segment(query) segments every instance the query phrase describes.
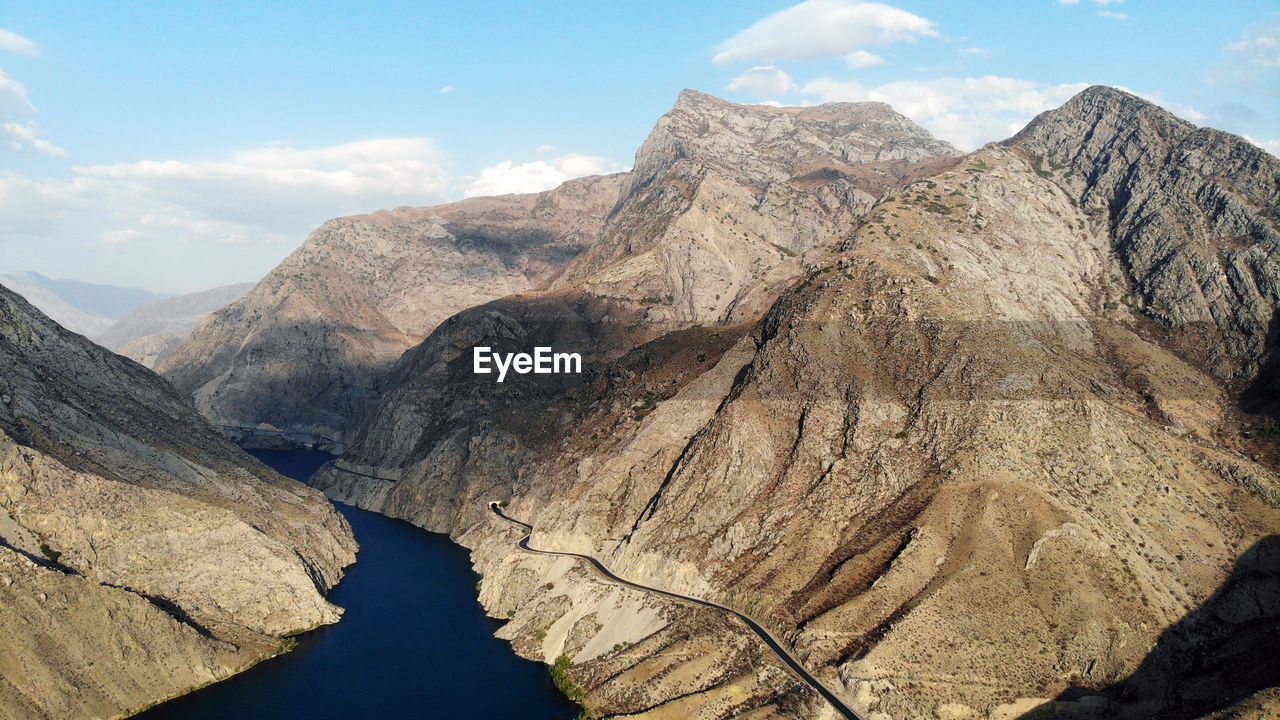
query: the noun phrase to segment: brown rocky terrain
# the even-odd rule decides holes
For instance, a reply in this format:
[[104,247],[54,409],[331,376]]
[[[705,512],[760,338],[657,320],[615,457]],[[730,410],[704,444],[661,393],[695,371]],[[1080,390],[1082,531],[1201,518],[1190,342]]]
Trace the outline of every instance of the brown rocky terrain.
[[759,317],[785,285],[802,273],[801,253],[837,238],[882,195],[951,161],[958,152],[881,103],[837,104],[808,109],[737,105],[686,90],[637,153],[634,173],[571,181],[545,194],[474,199],[433,208],[409,208],[328,222],[243,300],[215,314],[159,368],[182,391],[192,395],[203,414],[248,444],[324,436],[344,447],[361,409],[379,393],[378,379],[403,351],[419,343],[444,319],[460,311],[511,294],[545,289],[584,294],[611,306],[629,322],[663,330],[699,322],[737,321]]
[[254,283],[239,283],[169,298],[138,307],[100,334],[93,337],[94,341],[149,368],[153,368],[169,356],[194,329],[197,324],[211,313],[235,301],[254,288]]
[[730,322],[756,319],[784,286],[801,273],[800,254],[844,236],[857,219],[885,194],[952,161],[959,152],[882,103],[833,103],[814,108],[785,108],[739,105],[686,89],[638,150],[633,170],[624,179],[619,205],[604,224],[599,241],[572,262],[553,287],[581,289],[646,311],[651,322]]
[[323,598],[354,559],[356,546],[346,522],[318,492],[275,473],[217,434],[165,381],[144,368],[61,328],[13,292],[0,290],[0,576],[0,714],[13,718],[118,717],[190,688],[223,678],[277,652],[281,636],[338,620],[341,611]]
[[341,444],[349,421],[377,392],[376,378],[405,350],[417,344],[444,319],[464,308],[545,284],[596,237],[604,216],[616,203],[621,177],[601,176],[574,180],[546,193],[473,199],[431,208],[404,208],[328,221],[243,298],[209,317],[158,369],[182,392],[193,397],[201,413],[245,444],[292,443],[299,437],[327,437]]
[[[485,512],[486,499],[508,500],[510,514],[534,525],[536,546],[596,555],[623,577],[728,604],[766,623],[824,681],[870,718],[1184,717],[1272,708],[1266,688],[1280,683],[1266,643],[1280,615],[1273,537],[1280,531],[1280,480],[1266,455],[1244,441],[1241,398],[1266,397],[1275,360],[1280,162],[1233,135],[1195,128],[1147,102],[1108,88],[1091,88],[1002,146],[995,144],[867,201],[869,215],[789,197],[804,239],[771,230],[760,237],[802,255],[756,275],[764,316],[691,299],[704,287],[742,288],[702,269],[699,234],[678,231],[689,213],[761,219],[768,195],[713,194],[719,171],[707,168],[702,189],[677,175],[661,189],[639,155],[620,206],[641,196],[655,227],[624,226],[621,212],[607,220],[600,244],[577,257],[550,293],[511,298],[459,314],[401,360],[381,401],[364,412],[354,447],[318,479],[332,496],[454,534],[486,576],[480,598],[494,615],[513,614],[502,633],[531,658],[570,657],[589,706],[603,714],[638,713],[645,717],[815,717],[829,710],[765,655],[742,664],[746,631],[669,601],[649,598],[644,610],[618,612],[630,599],[561,561],[515,551],[511,530]],[[590,362],[582,378],[493,379],[467,373],[470,345],[583,344]],[[642,151],[684,162],[687,147],[661,139],[679,120],[668,115]],[[675,278],[666,303],[634,300],[658,278]],[[738,124],[727,104],[688,94],[681,104],[706,104]],[[712,646],[731,655],[700,666]],[[693,135],[716,137],[710,118]]]

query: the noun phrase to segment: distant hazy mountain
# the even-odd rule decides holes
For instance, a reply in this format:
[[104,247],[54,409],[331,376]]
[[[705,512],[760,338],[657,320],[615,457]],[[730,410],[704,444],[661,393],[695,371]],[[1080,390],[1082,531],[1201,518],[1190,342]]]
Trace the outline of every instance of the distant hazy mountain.
[[0,275],[0,283],[23,296],[36,307],[67,329],[91,337],[103,332],[137,307],[170,297],[171,294],[157,293],[137,288],[128,288],[63,279],[51,279],[35,272],[21,272]]
[[255,283],[250,282],[223,286],[199,292],[176,296],[138,307],[93,339],[101,345],[128,357],[148,367],[153,367],[169,355],[192,331],[199,322],[211,313],[235,301],[253,289]]

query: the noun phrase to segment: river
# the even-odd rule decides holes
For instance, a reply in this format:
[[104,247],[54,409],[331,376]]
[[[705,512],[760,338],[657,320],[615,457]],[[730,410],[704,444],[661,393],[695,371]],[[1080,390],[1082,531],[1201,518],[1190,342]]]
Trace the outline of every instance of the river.
[[[476,598],[477,575],[471,570],[466,551],[443,535],[430,533],[404,522],[339,504],[361,546],[357,562],[330,595],[331,601],[347,610],[340,623],[301,635],[297,649],[212,686],[174,700],[135,717],[141,720],[218,720],[271,718],[275,720],[444,719],[507,720],[570,720],[579,710],[552,687],[547,666],[516,657],[506,642],[492,636],[499,622],[485,616]],[[331,456],[311,451],[254,451],[250,452],[282,474],[305,481]]]

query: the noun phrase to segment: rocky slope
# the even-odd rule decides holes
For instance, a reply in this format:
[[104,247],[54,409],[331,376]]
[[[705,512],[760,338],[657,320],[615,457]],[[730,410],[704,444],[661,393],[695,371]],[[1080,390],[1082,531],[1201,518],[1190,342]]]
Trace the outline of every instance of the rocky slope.
[[959,152],[882,103],[832,103],[809,109],[740,105],[686,89],[638,150],[633,170],[624,181],[619,206],[604,225],[599,241],[573,261],[554,287],[573,287],[645,309],[651,321],[718,322],[749,320],[759,316],[783,286],[800,273],[799,254],[844,236],[850,226],[885,194],[950,162]]
[[217,424],[267,431],[232,435],[242,442],[304,441],[315,435],[347,442],[352,421],[379,390],[375,379],[405,350],[417,344],[447,316],[495,298],[541,289],[578,293],[610,304],[620,315],[636,316],[659,331],[693,323],[757,318],[801,269],[800,254],[835,238],[883,194],[952,160],[957,151],[882,104],[838,104],[803,110],[738,105],[686,90],[637,153],[635,173],[573,181],[539,195],[480,198],[434,208],[404,209],[327,223],[244,299],[212,317],[160,369]]
[[237,671],[277,651],[278,636],[336,621],[341,613],[322,596],[354,559],[356,546],[348,526],[318,492],[276,474],[218,435],[167,383],[144,368],[61,328],[14,293],[0,289],[0,504],[0,709],[6,717],[114,717]]
[[1280,188],[1280,162],[1256,146],[1213,128],[1199,128],[1120,90],[1098,87],[1081,94],[1061,108],[1038,117],[1007,144],[1029,151],[1037,171],[1053,178],[1077,200],[1088,218],[1105,226],[1133,288],[1121,300],[1176,331],[1170,340],[1216,376],[1225,380],[1254,381],[1265,367],[1274,373],[1276,343],[1280,333],[1280,256],[1276,241],[1280,226],[1275,204]]
[[[1268,701],[1263,688],[1280,683],[1258,638],[1280,623],[1280,586],[1269,539],[1280,531],[1280,477],[1245,453],[1238,402],[1248,383],[1265,382],[1274,345],[1278,193],[1279,162],[1236,137],[1193,128],[1150,104],[1110,89],[1092,87],[1003,146],[990,146],[882,198],[861,221],[840,209],[808,209],[795,227],[821,227],[830,211],[845,224],[803,257],[805,274],[758,319],[721,308],[700,317],[729,324],[678,329],[621,353],[629,328],[652,327],[653,309],[616,299],[606,291],[638,257],[650,257],[635,278],[684,257],[697,278],[697,235],[678,235],[680,183],[650,193],[655,218],[676,206],[676,219],[624,245],[607,241],[578,257],[558,283],[574,290],[494,303],[458,316],[400,361],[393,388],[364,415],[356,445],[320,479],[329,494],[451,534],[470,547],[485,580],[480,598],[492,612],[514,616],[503,632],[532,657],[570,656],[588,705],[603,714],[643,711],[645,717],[818,716],[824,706],[764,658],[703,667],[707,647],[745,647],[741,629],[697,621],[694,610],[657,600],[649,623],[622,623],[606,590],[562,564],[513,551],[513,532],[485,513],[485,499],[508,499],[508,513],[534,524],[536,545],[597,555],[624,577],[728,603],[767,624],[850,702],[874,718],[1011,718],[1032,712],[1060,717],[1188,717]],[[585,335],[591,363],[578,382],[519,379],[499,387],[465,372],[471,343],[577,342]],[[581,296],[642,314],[590,323]],[[1206,665],[1176,659],[1194,648],[1213,648]],[[669,317],[696,318],[698,306],[672,302]]]
[[341,442],[350,420],[377,391],[376,377],[447,317],[466,307],[540,286],[561,272],[566,263],[594,240],[605,215],[616,203],[620,177],[602,176],[571,181],[554,190],[537,194],[474,199],[431,208],[405,208],[328,221],[244,298],[213,314],[158,368],[215,424],[226,426],[236,438],[248,444],[296,443],[319,435]]
[[152,369],[170,355],[191,332],[199,322],[213,312],[235,301],[254,288],[254,283],[240,283],[170,298],[138,307],[100,334],[93,337],[96,342]]

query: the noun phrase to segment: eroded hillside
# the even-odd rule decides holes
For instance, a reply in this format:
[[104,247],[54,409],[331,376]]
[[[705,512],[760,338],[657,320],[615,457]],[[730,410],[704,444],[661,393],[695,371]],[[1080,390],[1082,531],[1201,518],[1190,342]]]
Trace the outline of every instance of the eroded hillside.
[[567,262],[595,240],[601,223],[618,198],[619,176],[576,179],[545,193],[473,199],[432,208],[405,208],[333,220],[314,231],[305,243],[240,300],[213,314],[158,368],[181,392],[192,396],[200,412],[244,444],[291,444],[329,437],[340,448],[352,419],[377,392],[377,377],[447,317],[467,307],[543,285],[561,272]]
[[[884,197],[863,219],[811,207],[797,228],[831,223],[839,230],[802,257],[803,274],[759,317],[714,313],[722,326],[678,329],[624,352],[596,353],[580,381],[497,388],[458,369],[471,342],[573,340],[577,328],[592,327],[590,347],[621,347],[634,328],[653,328],[653,309],[608,298],[605,269],[572,287],[641,315],[594,323],[562,294],[512,299],[461,314],[401,361],[393,389],[364,415],[356,446],[320,479],[333,495],[446,532],[473,548],[489,610],[515,618],[503,631],[521,652],[549,660],[566,652],[598,711],[725,717],[754,709],[767,716],[810,717],[824,706],[780,672],[697,671],[701,648],[743,632],[694,622],[691,609],[660,601],[659,620],[636,628],[609,611],[598,581],[514,549],[512,533],[485,512],[486,499],[508,500],[510,513],[534,525],[537,545],[593,554],[626,578],[720,601],[751,614],[793,645],[812,671],[872,717],[1012,718],[1057,697],[1056,715],[1145,717],[1175,706],[1210,713],[1263,688],[1268,658],[1245,639],[1277,622],[1275,572],[1241,572],[1280,529],[1280,485],[1274,469],[1240,452],[1242,393],[1266,379],[1274,337],[1277,230],[1279,162],[1236,137],[1193,128],[1149,103],[1108,88],[1091,88],[1004,146],[990,146]],[[1225,586],[1260,602],[1207,623],[1183,624],[1200,645],[1238,649],[1231,662],[1264,668],[1260,673],[1205,673],[1190,663],[1151,662],[1168,628],[1214,604]],[[652,267],[653,246],[696,247],[696,237],[636,233],[636,241],[585,252],[575,264],[608,256],[607,268]],[[680,677],[652,688],[641,677]]]
[[279,636],[337,621],[342,612],[323,597],[354,559],[356,546],[348,525],[319,492],[276,474],[216,433],[168,384],[148,370],[61,328],[15,294],[0,288],[0,579],[0,704],[8,718],[117,717],[189,689],[225,677],[278,652]]

